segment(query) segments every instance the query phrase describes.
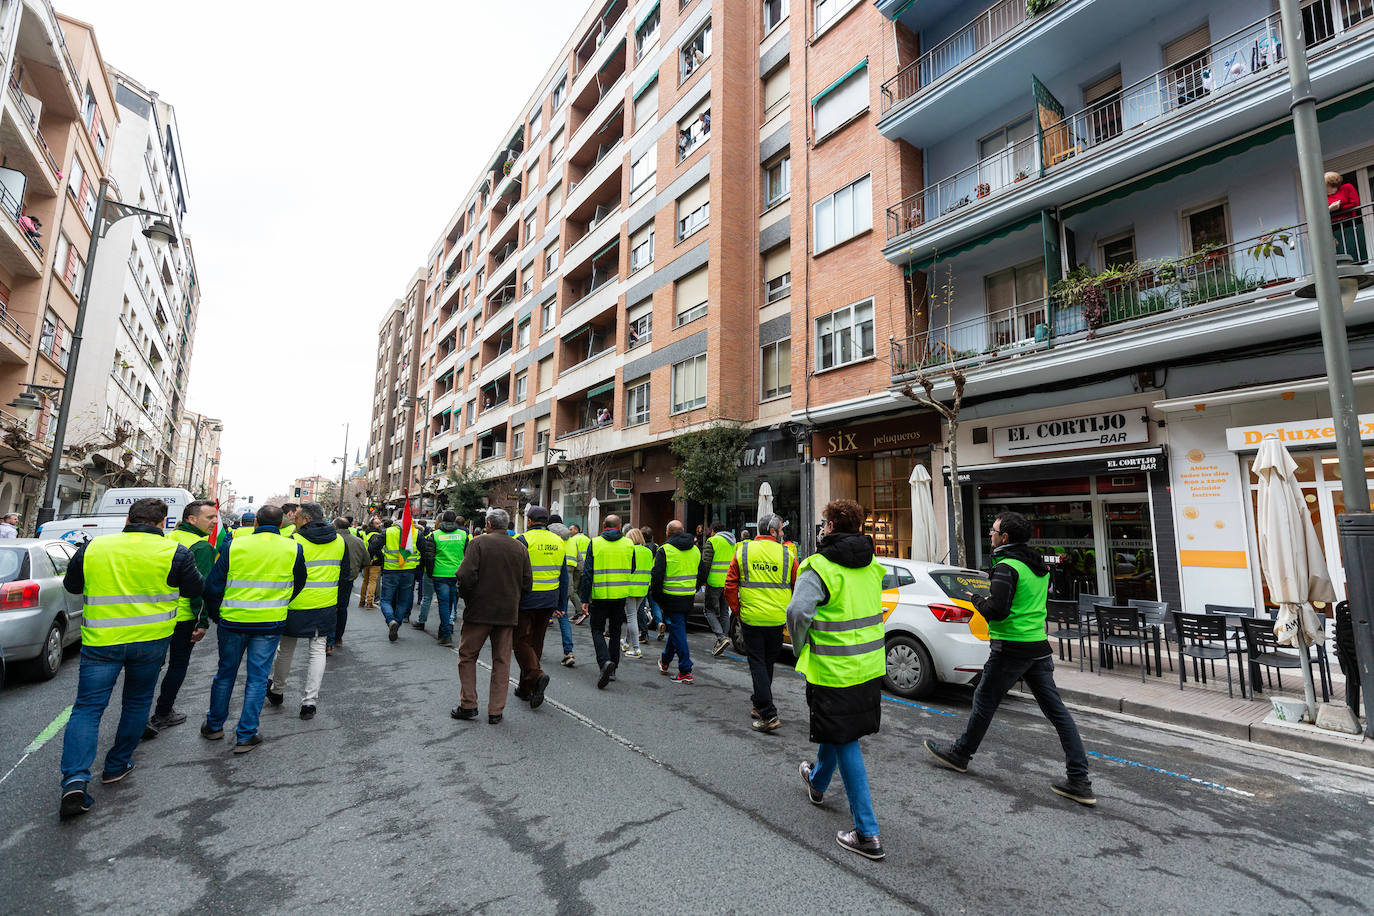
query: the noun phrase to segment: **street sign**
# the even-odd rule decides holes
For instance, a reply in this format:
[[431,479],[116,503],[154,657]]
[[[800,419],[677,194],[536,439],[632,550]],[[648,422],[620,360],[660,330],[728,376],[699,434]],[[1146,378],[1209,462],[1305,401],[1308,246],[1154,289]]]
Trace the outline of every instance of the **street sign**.
[[622,493],[618,493],[618,495],[627,495],[632,488],[632,481],[620,479],[612,479],[609,486],[616,491],[626,491]]

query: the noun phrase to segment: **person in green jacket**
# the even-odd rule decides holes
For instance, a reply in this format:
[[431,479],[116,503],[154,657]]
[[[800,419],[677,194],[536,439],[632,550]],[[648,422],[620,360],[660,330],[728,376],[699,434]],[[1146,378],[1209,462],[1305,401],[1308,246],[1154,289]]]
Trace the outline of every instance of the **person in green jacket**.
[[[167,666],[153,714],[145,731],[144,738],[156,737],[158,730],[184,723],[187,716],[173,707],[185,678],[194,644],[202,639],[209,627],[209,616],[200,597],[179,599],[176,623],[169,646]],[[202,577],[208,576],[216,558],[216,549],[208,542],[208,535],[216,520],[218,512],[213,501],[197,500],[186,505],[181,521],[168,537],[189,548],[196,568]]]
[[1023,680],[1058,733],[1067,760],[1067,779],[1052,783],[1051,789],[1057,794],[1087,806],[1095,805],[1085,749],[1073,718],[1064,705],[1053,679],[1053,656],[1046,634],[1049,571],[1039,551],[1028,544],[1033,529],[1027,517],[1015,512],[1000,512],[988,532],[995,562],[990,578],[990,594],[986,597],[964,594],[987,621],[992,650],[974,695],[972,713],[962,735],[947,747],[926,739],[923,746],[943,765],[963,774],[976,753],[1006,692],[1019,680]]

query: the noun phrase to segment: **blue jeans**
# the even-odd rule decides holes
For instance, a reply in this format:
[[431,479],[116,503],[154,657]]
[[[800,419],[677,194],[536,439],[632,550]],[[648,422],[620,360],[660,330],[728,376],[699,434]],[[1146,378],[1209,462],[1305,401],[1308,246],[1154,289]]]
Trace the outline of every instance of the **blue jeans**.
[[690,656],[686,635],[686,613],[665,612],[664,616],[667,629],[667,639],[664,651],[660,657],[665,665],[671,663],[676,654],[678,660],[680,673],[687,673],[691,671],[693,666]]
[[427,620],[429,612],[435,593],[433,581],[430,577],[421,572],[417,574],[419,579],[418,590],[419,614],[417,622],[423,623]]
[[841,745],[829,744],[818,744],[816,764],[812,772],[811,785],[819,792],[826,791],[838,765],[856,830],[863,837],[879,836],[879,827],[872,805],[864,761],[858,740]]
[[563,651],[565,655],[573,654],[574,650],[573,635],[573,630],[569,614],[565,612],[562,617],[556,618],[560,629]]
[[148,721],[158,677],[166,654],[170,638],[107,646],[82,646],[77,694],[66,728],[61,763],[63,787],[80,782],[89,782],[98,742],[99,725],[121,671],[124,675],[121,713],[115,739],[104,759],[104,772],[115,774],[128,768]]
[[414,594],[414,573],[410,570],[390,570],[382,573],[379,589],[379,604],[385,620],[388,624],[402,622],[404,618],[408,617],[412,606]]
[[212,730],[221,730],[227,718],[230,699],[241,663],[247,655],[247,667],[242,708],[236,730],[236,740],[240,742],[249,740],[257,733],[259,720],[272,665],[280,639],[280,632],[264,633],[243,632],[230,630],[221,625],[217,629],[219,653],[219,667],[211,687],[210,707],[205,722]]
[[[440,622],[438,636],[443,637],[451,637],[453,630],[453,622],[457,599],[456,577],[439,577],[431,580],[433,596],[437,601]],[[428,608],[427,604],[422,604],[419,622],[423,623],[427,619]]]

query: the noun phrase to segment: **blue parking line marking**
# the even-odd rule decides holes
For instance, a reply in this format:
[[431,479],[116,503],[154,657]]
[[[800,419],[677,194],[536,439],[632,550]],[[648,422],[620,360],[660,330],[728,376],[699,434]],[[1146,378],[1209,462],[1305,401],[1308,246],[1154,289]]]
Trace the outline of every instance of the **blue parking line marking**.
[[[950,711],[928,706],[883,694],[883,699],[893,703],[948,717],[957,717],[958,714]],[[723,653],[724,657],[747,663],[747,659],[728,653]],[[800,677],[804,675],[792,669],[794,674]]]
[[1095,751],[1089,750],[1087,754],[1093,757],[1130,766],[1147,770],[1159,774],[1171,776],[1194,784],[1251,798],[1255,797],[1253,793],[1236,788],[1143,763]]

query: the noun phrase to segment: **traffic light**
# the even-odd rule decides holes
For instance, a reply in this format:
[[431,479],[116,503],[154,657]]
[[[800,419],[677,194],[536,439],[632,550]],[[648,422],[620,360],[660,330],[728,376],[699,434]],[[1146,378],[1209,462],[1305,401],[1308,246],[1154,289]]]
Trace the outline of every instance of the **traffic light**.
[[298,499],[301,495],[301,487],[294,487],[294,496]]

